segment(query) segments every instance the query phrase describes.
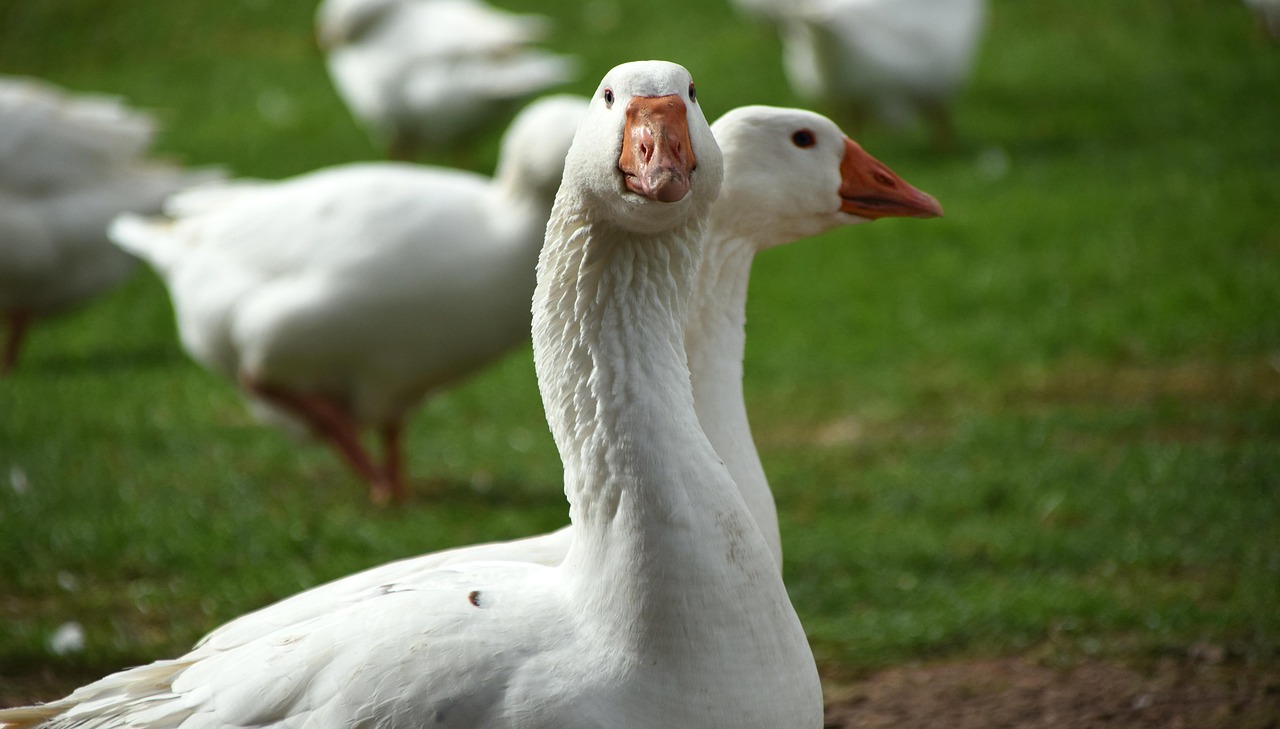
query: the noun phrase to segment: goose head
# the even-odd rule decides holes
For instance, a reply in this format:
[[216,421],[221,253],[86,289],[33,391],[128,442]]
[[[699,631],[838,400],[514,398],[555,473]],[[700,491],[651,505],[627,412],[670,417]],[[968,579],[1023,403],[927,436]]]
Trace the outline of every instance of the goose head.
[[[667,371],[682,370],[682,382],[689,383],[683,345],[684,316],[701,252],[703,233],[724,174],[719,149],[699,105],[691,76],[681,65],[658,61],[625,63],[607,73],[595,91],[566,159],[564,177],[552,211],[538,265],[538,283],[533,299],[533,342],[535,367],[551,431],[567,462],[594,426],[588,401],[617,395],[606,393],[618,365],[641,350],[662,358]],[[635,343],[641,335],[649,340],[649,346]]]
[[560,185],[565,167],[565,159],[579,124],[586,115],[588,100],[578,95],[559,94],[540,98],[526,106],[515,118],[503,136],[500,152],[500,162],[495,176],[513,192],[528,191],[550,203]]
[[660,61],[641,61],[619,65],[605,75],[593,96],[566,163],[566,182],[572,176],[574,189],[591,205],[606,212],[600,217],[629,232],[648,233],[666,230],[709,206],[718,194],[723,173],[719,149],[700,106],[690,72],[677,64]]
[[943,209],[933,197],[913,187],[847,137],[833,121],[819,114],[802,110],[763,106],[744,106],[726,113],[711,126],[724,154],[725,187],[713,211],[713,228],[732,237],[754,240],[762,248],[813,235],[843,225],[862,223],[886,217],[938,217]]

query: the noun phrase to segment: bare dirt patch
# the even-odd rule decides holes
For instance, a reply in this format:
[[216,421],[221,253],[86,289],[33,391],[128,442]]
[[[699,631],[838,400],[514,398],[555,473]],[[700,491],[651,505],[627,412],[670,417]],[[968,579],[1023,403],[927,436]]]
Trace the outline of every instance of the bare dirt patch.
[[1017,375],[1006,393],[1007,406],[1031,402],[1043,405],[1102,404],[1118,406],[1135,406],[1162,400],[1175,400],[1190,403],[1274,403],[1280,401],[1280,355],[1237,359],[1229,362],[1201,360],[1151,365],[1116,365],[1087,360],[1075,360],[1058,364],[1053,369]]
[[826,714],[827,729],[913,729],[917,728],[984,729],[1273,729],[1280,726],[1280,672],[1166,660],[1143,672],[1100,661],[1083,661],[1062,669],[1046,666],[1020,656],[926,666],[906,666],[886,670],[848,687],[845,697],[829,702]]

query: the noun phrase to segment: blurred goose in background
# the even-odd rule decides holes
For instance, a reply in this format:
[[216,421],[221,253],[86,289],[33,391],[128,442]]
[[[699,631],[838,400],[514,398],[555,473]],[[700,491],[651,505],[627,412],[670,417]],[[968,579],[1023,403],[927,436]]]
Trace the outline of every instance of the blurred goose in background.
[[1253,11],[1259,23],[1272,39],[1280,41],[1280,0],[1244,0],[1245,4]]
[[[807,111],[751,105],[728,112],[711,126],[724,158],[725,180],[712,211],[690,304],[685,339],[694,401],[699,423],[736,484],[777,565],[781,567],[781,542],[774,500],[751,433],[742,387],[747,292],[752,261],[759,251],[845,225],[859,224],[886,217],[930,217],[942,214],[937,201],[908,184],[868,154],[825,117]],[[521,561],[553,566],[562,562],[572,541],[573,526],[540,536],[441,551],[384,564],[305,591],[224,624],[200,641],[197,651],[224,651],[379,595],[385,584],[420,584],[439,568],[479,560]]]
[[488,729],[587,727],[734,729],[820,728],[823,720],[822,692],[812,653],[768,547],[697,421],[683,347],[683,317],[696,274],[703,228],[721,181],[720,155],[683,67],[646,61],[617,67],[605,77],[572,147],[539,262],[532,327],[538,380],[548,421],[562,459],[574,535],[564,560],[554,567],[517,562],[473,562],[439,570],[414,584],[386,584],[377,596],[223,651],[206,651],[119,672],[45,705],[0,711],[0,722],[11,727],[262,727],[350,727]]
[[157,212],[164,198],[186,186],[218,177],[214,170],[190,171],[144,158],[156,128],[151,116],[129,108],[117,97],[92,94],[72,94],[51,84],[28,78],[0,77],[0,310],[7,321],[8,332],[0,363],[0,376],[15,366],[25,331],[32,319],[68,310],[122,282],[133,270],[137,261],[111,244],[106,235],[108,223],[123,211]]
[[787,16],[795,11],[801,0],[731,0],[731,3],[740,14],[748,18],[755,20],[775,23],[780,22]]
[[[519,114],[503,138],[499,166],[493,178],[457,170],[392,163],[369,163],[333,167],[272,184],[249,182],[191,190],[170,200],[167,219],[120,218],[110,232],[118,244],[148,261],[168,284],[183,345],[197,361],[239,383],[268,419],[300,421],[336,449],[368,486],[375,502],[404,496],[400,441],[404,421],[428,394],[456,383],[528,339],[535,264],[569,144],[587,105],[582,97],[554,96],[537,100]],[[380,464],[364,448],[360,433],[368,425],[378,430],[386,449]]]
[[514,102],[570,80],[574,73],[574,60],[529,46],[547,36],[551,22],[543,16],[514,14],[488,6],[479,0],[325,0],[317,10],[317,33],[335,88],[358,121],[386,148],[391,159],[410,160],[423,148],[444,150],[486,128],[505,113]]
[[799,3],[781,20],[784,70],[794,91],[805,99],[825,104],[845,123],[860,130],[869,116],[895,127],[910,125],[921,114],[931,122],[939,146],[950,147],[955,135],[950,113],[951,105],[970,73],[985,23],[986,0],[809,0]]

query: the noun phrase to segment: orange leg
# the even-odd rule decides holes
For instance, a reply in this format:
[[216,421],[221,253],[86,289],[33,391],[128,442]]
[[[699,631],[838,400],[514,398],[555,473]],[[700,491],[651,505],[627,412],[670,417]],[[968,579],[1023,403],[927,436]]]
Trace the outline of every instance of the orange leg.
[[370,484],[372,497],[377,501],[380,473],[360,440],[358,426],[345,410],[330,399],[320,395],[301,395],[276,386],[261,383],[249,377],[242,377],[242,384],[248,390],[302,418],[312,429],[317,436],[327,441],[359,476]]
[[388,159],[392,161],[411,162],[415,161],[417,156],[417,146],[414,140],[410,136],[400,133],[394,133],[388,145],[387,154]]
[[21,344],[32,317],[31,311],[16,309],[8,312],[9,327],[3,357],[0,361],[0,377],[8,374],[16,365]]
[[377,503],[385,503],[393,501],[403,501],[406,495],[406,489],[403,473],[402,424],[398,419],[382,426],[381,435],[384,444],[385,464],[378,479],[374,480],[371,487],[371,497]]

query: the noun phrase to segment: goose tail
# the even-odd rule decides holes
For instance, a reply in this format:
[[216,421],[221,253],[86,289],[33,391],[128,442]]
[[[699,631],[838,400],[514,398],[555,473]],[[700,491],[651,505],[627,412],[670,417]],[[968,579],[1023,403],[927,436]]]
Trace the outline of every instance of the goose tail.
[[175,679],[191,665],[192,661],[179,659],[162,661],[117,672],[78,689],[65,698],[40,705],[0,709],[0,726],[4,729],[104,729],[126,725],[160,727],[177,727],[188,715],[175,703],[172,686]]
[[108,229],[108,236],[118,247],[146,261],[162,276],[166,276],[181,258],[185,247],[173,236],[174,220],[162,217],[149,217],[133,213],[123,213],[113,220]]

